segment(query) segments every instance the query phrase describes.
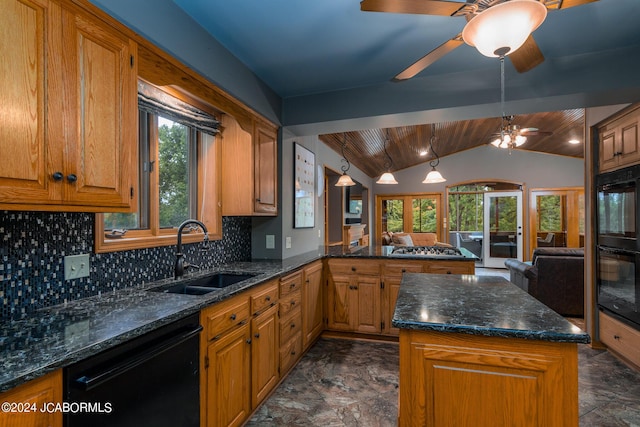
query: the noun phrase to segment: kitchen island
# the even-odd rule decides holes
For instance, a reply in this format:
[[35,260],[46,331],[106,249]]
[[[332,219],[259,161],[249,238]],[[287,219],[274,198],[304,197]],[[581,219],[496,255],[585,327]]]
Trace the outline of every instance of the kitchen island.
[[392,322],[394,327],[400,328],[400,391],[399,426],[464,426],[578,426],[578,385],[577,344],[590,342],[589,335],[502,277],[465,275],[442,275],[406,273],[403,277]]

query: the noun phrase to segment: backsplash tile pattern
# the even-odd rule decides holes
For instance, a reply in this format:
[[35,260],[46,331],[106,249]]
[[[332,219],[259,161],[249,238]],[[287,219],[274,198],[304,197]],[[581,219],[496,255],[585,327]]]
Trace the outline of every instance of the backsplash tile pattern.
[[[93,252],[94,215],[86,213],[65,213],[0,211],[0,319],[18,318],[42,308],[172,276],[175,257],[175,246],[169,246],[127,251],[97,254]],[[251,219],[244,217],[223,217],[223,240],[212,241],[208,251],[200,251],[200,244],[182,245],[187,260],[204,268],[213,268],[225,263],[251,260]],[[90,276],[86,278],[64,281],[64,256],[90,253]]]

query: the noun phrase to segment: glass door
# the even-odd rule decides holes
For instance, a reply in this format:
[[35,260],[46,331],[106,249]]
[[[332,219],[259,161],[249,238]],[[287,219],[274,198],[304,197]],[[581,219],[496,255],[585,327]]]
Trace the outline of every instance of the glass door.
[[522,207],[522,191],[510,191],[508,192],[488,192],[484,194],[484,215],[483,252],[484,256],[483,263],[484,267],[495,268],[505,268],[504,261],[509,258],[523,259]]

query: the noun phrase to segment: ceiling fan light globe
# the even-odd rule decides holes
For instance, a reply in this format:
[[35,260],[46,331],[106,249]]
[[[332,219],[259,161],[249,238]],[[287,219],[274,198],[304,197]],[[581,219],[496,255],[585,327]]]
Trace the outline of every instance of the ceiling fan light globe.
[[515,146],[518,147],[522,145],[527,141],[527,137],[526,137],[522,135],[517,135],[515,139]]
[[446,180],[441,174],[441,173],[437,171],[434,167],[426,176],[422,183],[428,184],[445,182]]
[[353,186],[356,184],[355,183],[349,175],[344,172],[340,177],[335,186],[340,187]]
[[398,184],[398,183],[395,178],[391,172],[386,172],[381,175],[381,177],[375,182],[378,184],[383,184],[387,185],[394,184]]
[[469,45],[475,47],[483,55],[489,57],[500,57],[512,53],[522,46],[529,36],[546,18],[547,10],[543,3],[533,0],[512,0],[507,2],[498,4],[490,7],[477,15],[467,23],[462,32],[462,39]]

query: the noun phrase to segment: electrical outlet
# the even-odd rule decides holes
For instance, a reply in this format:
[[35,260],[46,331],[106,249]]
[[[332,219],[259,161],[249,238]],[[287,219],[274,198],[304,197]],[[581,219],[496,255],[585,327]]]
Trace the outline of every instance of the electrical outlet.
[[64,266],[65,280],[71,280],[85,277],[89,277],[90,269],[89,254],[79,254],[81,255],[65,256],[64,259]]
[[287,236],[285,240],[285,248],[287,249],[291,248],[292,245],[292,241],[290,236]]
[[274,249],[275,247],[275,235],[266,235],[266,249]]

